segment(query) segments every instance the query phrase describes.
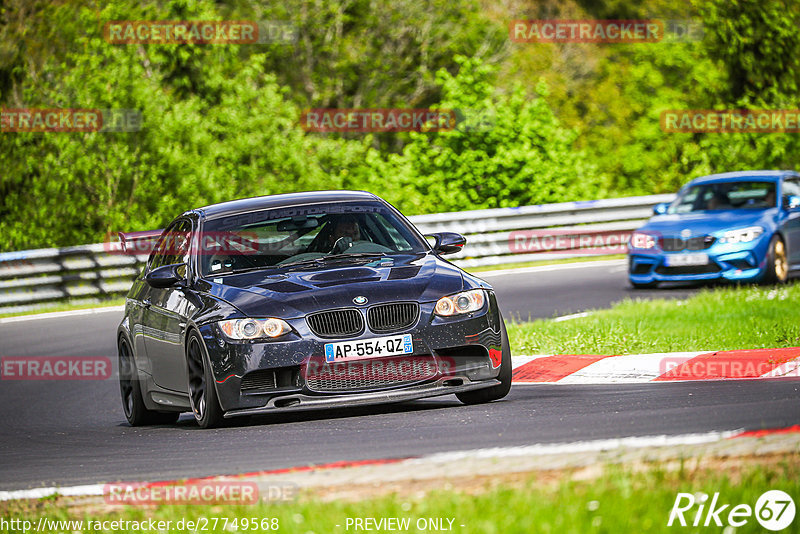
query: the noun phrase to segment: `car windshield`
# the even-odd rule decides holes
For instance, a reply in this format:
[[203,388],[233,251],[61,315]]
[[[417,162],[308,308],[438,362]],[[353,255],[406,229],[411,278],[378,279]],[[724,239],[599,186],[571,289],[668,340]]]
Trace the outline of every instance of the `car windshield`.
[[305,205],[263,210],[205,221],[200,239],[196,243],[201,272],[205,276],[261,269],[277,269],[308,265],[319,267],[357,261],[373,261],[383,256],[425,252],[425,242],[417,236],[410,225],[386,205],[376,202],[352,203],[354,202]]
[[669,214],[676,214],[701,211],[707,211],[741,209],[764,209],[776,206],[775,182],[755,181],[736,181],[730,182],[700,184],[686,188],[670,206],[668,210]]

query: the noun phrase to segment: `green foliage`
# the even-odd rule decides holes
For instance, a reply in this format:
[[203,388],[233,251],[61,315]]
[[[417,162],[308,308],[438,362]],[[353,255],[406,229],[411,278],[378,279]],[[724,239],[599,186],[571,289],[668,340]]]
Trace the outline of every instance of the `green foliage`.
[[600,180],[596,168],[573,146],[577,133],[562,126],[545,100],[547,93],[544,84],[539,84],[533,99],[518,84],[507,95],[496,94],[490,81],[492,69],[476,60],[458,56],[454,60],[461,66],[455,77],[442,68],[437,75],[442,91],[441,109],[457,110],[465,116],[465,124],[452,130],[413,133],[401,156],[391,158],[405,185],[436,204],[434,210],[441,211],[503,207],[554,202],[583,198],[600,191]]
[[[800,138],[797,133],[739,134],[666,133],[659,126],[660,113],[666,109],[799,108],[800,58],[800,4],[786,0],[765,3],[752,0],[559,1],[522,12],[513,4],[480,3],[475,0],[376,2],[361,1],[215,2],[211,0],[73,1],[10,0],[0,5],[0,105],[4,107],[122,108],[140,110],[144,119],[142,131],[113,133],[0,133],[0,251],[99,241],[110,231],[159,228],[184,209],[233,198],[312,189],[365,189],[379,194],[408,214],[521,205],[603,197],[668,192],[700,174],[752,168],[793,168],[799,164]],[[670,18],[702,21],[706,35],[702,41],[643,44],[511,44],[507,37],[509,20],[524,18]],[[251,45],[112,45],[102,39],[101,28],[109,20],[287,20],[299,30],[298,42]],[[430,107],[462,110],[474,121],[453,131],[363,135],[306,133],[296,123],[301,109],[312,107]]]
[[774,0],[767,2],[756,0],[710,0],[699,4],[706,27],[710,34],[709,52],[710,56],[721,61],[729,81],[728,87],[720,94],[728,103],[735,104],[748,100],[758,103],[783,105],[789,100],[795,102],[800,84],[800,35],[797,30],[800,25],[800,4],[794,0]]
[[[125,18],[113,5],[98,14],[84,8],[73,11],[74,24],[88,29],[61,62],[45,61],[41,76],[28,78],[22,86],[22,101],[27,107],[124,108],[140,110],[144,119],[142,131],[113,133],[7,133],[0,137],[0,167],[6,169],[0,181],[2,200],[0,224],[0,248],[7,250],[97,241],[111,231],[159,228],[185,209],[234,198],[302,190],[352,188],[365,183],[363,170],[377,157],[366,142],[307,137],[297,125],[298,109],[286,99],[273,74],[262,71],[263,56],[256,54],[243,61],[238,60],[235,46],[209,47],[172,45],[110,46],[100,36],[102,21]],[[209,15],[203,10],[179,15],[199,19]]]

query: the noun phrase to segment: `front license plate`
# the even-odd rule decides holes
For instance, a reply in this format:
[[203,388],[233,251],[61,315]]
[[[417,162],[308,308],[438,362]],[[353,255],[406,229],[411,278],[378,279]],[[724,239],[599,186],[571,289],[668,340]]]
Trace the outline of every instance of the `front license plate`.
[[671,255],[665,256],[665,265],[670,267],[691,266],[706,265],[710,262],[707,254],[680,254],[678,255]]
[[413,353],[413,343],[411,334],[402,334],[404,335],[391,336],[361,340],[324,344],[326,362],[333,362],[409,354]]

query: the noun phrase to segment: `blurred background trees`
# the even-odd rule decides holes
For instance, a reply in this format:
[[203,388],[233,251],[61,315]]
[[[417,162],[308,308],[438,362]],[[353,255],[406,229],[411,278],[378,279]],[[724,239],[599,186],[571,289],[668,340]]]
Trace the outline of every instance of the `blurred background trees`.
[[[800,3],[793,0],[603,0],[511,0],[501,3],[484,0],[312,0],[263,1],[153,0],[135,3],[119,0],[3,0],[0,4],[0,107],[128,108],[142,111],[143,127],[139,132],[99,133],[0,133],[0,251],[100,241],[108,232],[159,228],[185,209],[233,198],[314,189],[365,189],[381,195],[408,214],[668,192],[700,174],[752,168],[796,168],[800,157],[799,134],[732,134],[663,133],[659,125],[660,112],[667,109],[799,108],[800,58]],[[277,20],[289,22],[298,30],[297,42],[242,45],[111,45],[101,38],[106,20]],[[681,19],[703,24],[703,39],[671,39],[651,44],[511,43],[507,34],[511,19]],[[314,107],[371,108],[457,108],[477,112],[480,122],[453,131],[362,134],[305,133],[297,124],[301,110]]]

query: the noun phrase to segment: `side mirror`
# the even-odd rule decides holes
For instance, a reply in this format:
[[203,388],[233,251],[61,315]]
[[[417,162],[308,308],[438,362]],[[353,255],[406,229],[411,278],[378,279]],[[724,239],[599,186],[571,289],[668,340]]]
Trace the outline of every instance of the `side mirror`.
[[433,238],[435,241],[432,246],[433,250],[441,254],[450,254],[460,252],[466,243],[466,238],[460,234],[452,232],[442,232],[426,235],[425,237]]
[[151,287],[158,288],[165,288],[173,286],[179,283],[186,281],[186,264],[182,263],[162,266],[154,269],[145,275],[145,280]]
[[666,214],[670,204],[665,202],[663,203],[656,204],[653,208],[653,214],[656,215],[662,215]]
[[800,207],[800,196],[794,195],[789,195],[788,197],[784,197],[784,204],[786,209],[791,210],[795,209]]

